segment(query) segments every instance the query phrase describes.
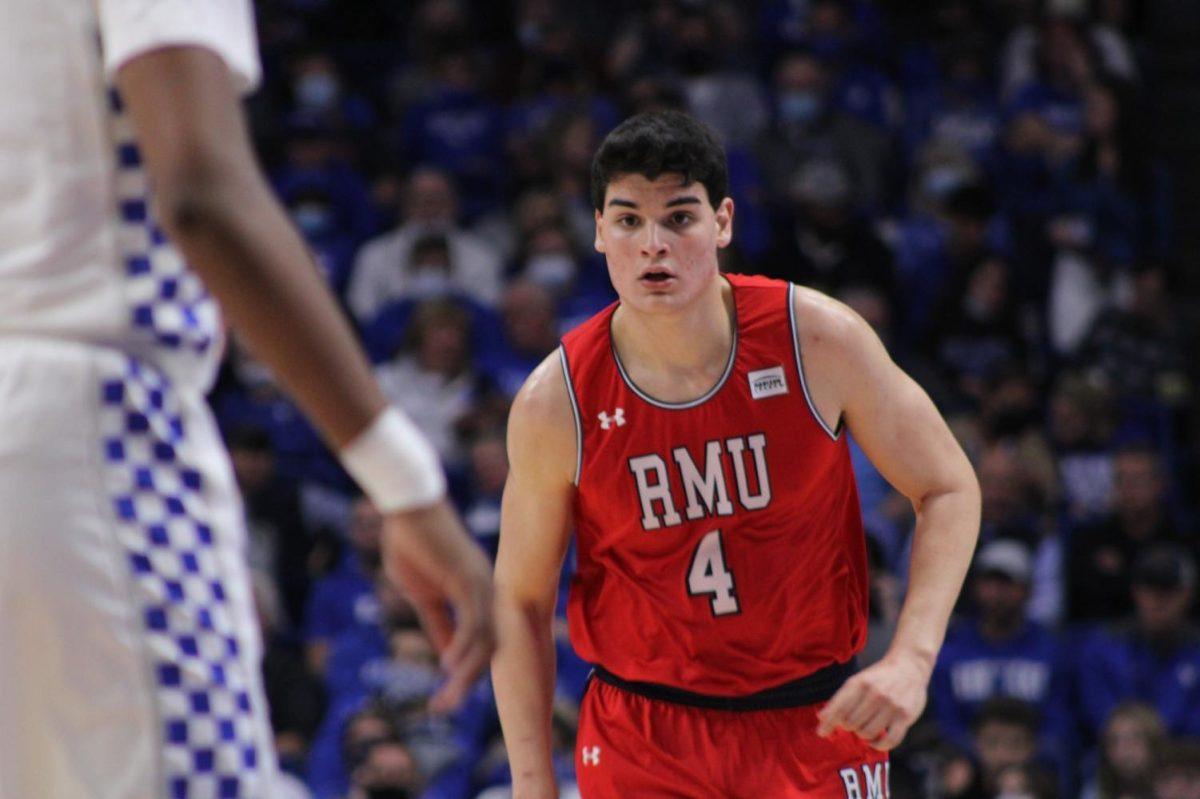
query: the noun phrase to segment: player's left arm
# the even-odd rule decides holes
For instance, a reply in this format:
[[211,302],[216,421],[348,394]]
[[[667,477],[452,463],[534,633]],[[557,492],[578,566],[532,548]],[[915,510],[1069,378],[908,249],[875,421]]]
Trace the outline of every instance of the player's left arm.
[[892,361],[881,341],[867,323],[850,309],[825,297],[801,290],[797,292],[797,318],[805,321],[800,334],[806,372],[817,409],[827,421],[841,418],[880,473],[913,504],[916,516],[908,589],[891,646],[883,659],[850,679],[822,710],[818,732],[824,735],[839,727],[854,732],[879,750],[895,747],[925,707],[929,680],[980,531],[980,491],[972,466],[926,392]]

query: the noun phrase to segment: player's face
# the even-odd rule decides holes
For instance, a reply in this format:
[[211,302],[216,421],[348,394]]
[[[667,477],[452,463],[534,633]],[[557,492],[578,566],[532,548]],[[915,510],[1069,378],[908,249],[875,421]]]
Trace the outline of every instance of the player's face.
[[710,205],[706,187],[696,182],[685,184],[679,174],[665,174],[652,181],[639,174],[619,175],[608,184],[603,210],[596,213],[596,250],[605,254],[612,283],[622,301],[639,311],[657,313],[678,311],[687,307],[711,285],[718,273],[717,250],[728,245],[731,240],[733,201],[724,197],[715,209]]

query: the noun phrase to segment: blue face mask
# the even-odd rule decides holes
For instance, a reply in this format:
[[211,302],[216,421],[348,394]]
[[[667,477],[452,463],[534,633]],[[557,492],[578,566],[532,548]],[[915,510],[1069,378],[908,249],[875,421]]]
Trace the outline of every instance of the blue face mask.
[[332,211],[327,205],[320,203],[305,203],[295,207],[292,211],[292,218],[305,236],[310,237],[320,236],[329,231],[332,226]]
[[791,90],[782,93],[778,99],[778,108],[780,116],[785,122],[802,124],[810,122],[822,112],[822,100],[817,92],[809,90]]
[[298,102],[305,108],[315,110],[327,110],[332,107],[340,92],[340,87],[336,77],[326,73],[313,73],[301,78],[295,87],[295,92]]

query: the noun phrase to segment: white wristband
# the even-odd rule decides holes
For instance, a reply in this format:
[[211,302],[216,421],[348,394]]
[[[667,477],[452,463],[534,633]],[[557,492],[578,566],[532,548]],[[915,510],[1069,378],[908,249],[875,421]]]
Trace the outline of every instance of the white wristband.
[[406,415],[395,407],[388,407],[361,433],[342,449],[340,456],[342,464],[381,512],[405,510],[432,504],[445,496],[446,482],[437,452]]

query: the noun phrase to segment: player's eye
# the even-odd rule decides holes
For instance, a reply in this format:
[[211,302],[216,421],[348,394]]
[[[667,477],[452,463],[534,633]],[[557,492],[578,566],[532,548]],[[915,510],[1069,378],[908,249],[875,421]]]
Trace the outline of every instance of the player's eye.
[[678,227],[685,225],[692,221],[692,214],[685,212],[677,212],[671,215],[670,220],[671,224]]
[[631,215],[624,215],[617,218],[617,224],[622,227],[631,228],[636,227],[638,223],[638,217]]

